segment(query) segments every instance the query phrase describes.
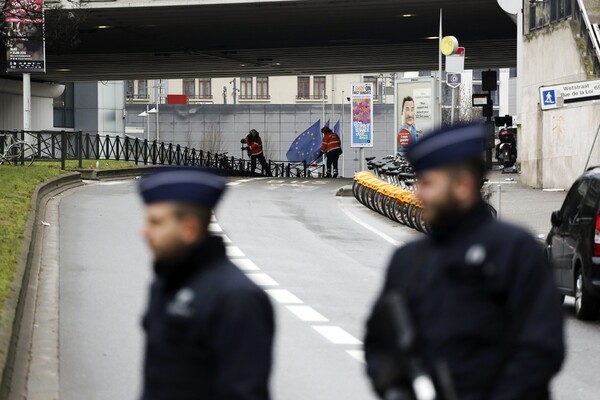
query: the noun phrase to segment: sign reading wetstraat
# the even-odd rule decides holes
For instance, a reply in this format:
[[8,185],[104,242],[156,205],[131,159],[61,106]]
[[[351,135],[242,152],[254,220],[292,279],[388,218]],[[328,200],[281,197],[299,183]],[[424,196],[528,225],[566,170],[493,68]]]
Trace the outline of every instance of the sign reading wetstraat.
[[373,83],[355,83],[351,85],[351,147],[373,147]]
[[600,100],[600,80],[595,80],[591,81],[584,81],[557,85],[540,87],[540,105],[542,110],[548,110],[560,107],[565,104],[595,100]]

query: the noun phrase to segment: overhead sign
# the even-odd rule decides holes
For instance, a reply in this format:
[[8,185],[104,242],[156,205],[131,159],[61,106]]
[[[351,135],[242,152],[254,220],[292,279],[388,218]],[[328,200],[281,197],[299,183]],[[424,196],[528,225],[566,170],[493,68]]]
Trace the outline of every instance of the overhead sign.
[[446,77],[446,82],[448,86],[454,89],[455,89],[461,85],[462,81],[462,75],[459,73],[448,73]]
[[373,83],[355,83],[351,85],[351,137],[351,147],[373,147]]
[[458,47],[455,53],[446,57],[446,73],[464,73],[465,47]]
[[540,87],[540,105],[542,110],[547,110],[557,108],[567,104],[595,100],[600,100],[600,80],[592,80],[549,86],[544,86]]
[[3,8],[4,16],[4,21],[7,26],[7,47],[7,73],[21,72],[23,73],[36,72],[45,72],[45,52],[43,0],[7,0]]

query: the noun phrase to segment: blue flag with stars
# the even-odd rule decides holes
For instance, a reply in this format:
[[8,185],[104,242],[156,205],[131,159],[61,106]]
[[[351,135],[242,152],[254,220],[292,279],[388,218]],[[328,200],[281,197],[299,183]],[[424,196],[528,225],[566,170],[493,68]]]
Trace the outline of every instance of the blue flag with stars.
[[339,119],[335,125],[334,124],[333,132],[334,132],[339,135],[341,134],[340,129],[340,122]]
[[295,162],[300,162],[305,161],[309,163],[315,160],[319,155],[321,149],[322,141],[320,126],[321,121],[319,120],[309,128],[300,134],[294,141],[286,154],[288,161]]

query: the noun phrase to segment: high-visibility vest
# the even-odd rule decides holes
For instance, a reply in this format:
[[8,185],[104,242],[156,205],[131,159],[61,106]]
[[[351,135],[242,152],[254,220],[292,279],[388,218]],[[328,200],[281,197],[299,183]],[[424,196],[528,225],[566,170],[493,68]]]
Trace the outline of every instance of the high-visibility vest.
[[257,156],[261,154],[262,154],[263,150],[262,141],[260,137],[255,138],[250,135],[248,135],[245,139],[245,144],[246,142],[249,148],[249,152],[250,156]]
[[322,145],[321,150],[325,153],[327,153],[333,150],[337,149],[341,149],[341,142],[339,137],[336,133],[332,132],[325,134],[322,140]]

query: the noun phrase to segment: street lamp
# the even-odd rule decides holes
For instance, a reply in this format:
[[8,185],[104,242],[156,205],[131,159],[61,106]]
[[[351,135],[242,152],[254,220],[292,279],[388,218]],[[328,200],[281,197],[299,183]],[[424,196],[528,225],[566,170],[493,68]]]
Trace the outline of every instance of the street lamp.
[[[150,114],[157,114],[157,120],[158,118],[158,111],[156,108],[148,109],[148,105],[146,105],[146,110],[137,115],[140,117],[145,117],[146,119],[146,138],[149,142],[149,132],[150,122],[149,120]],[[157,131],[157,141],[158,139],[158,129]],[[157,130],[158,128],[158,122],[157,124]]]
[[158,143],[160,141],[159,132],[159,117],[158,104],[154,107],[146,112],[149,114],[156,114],[156,139]]

